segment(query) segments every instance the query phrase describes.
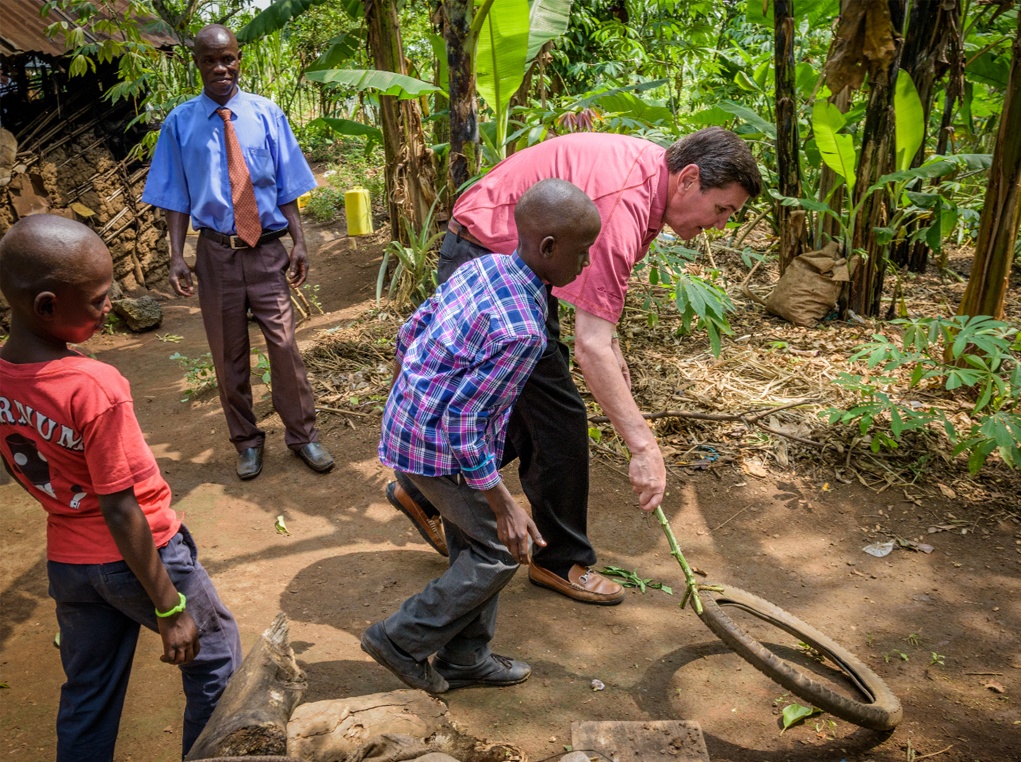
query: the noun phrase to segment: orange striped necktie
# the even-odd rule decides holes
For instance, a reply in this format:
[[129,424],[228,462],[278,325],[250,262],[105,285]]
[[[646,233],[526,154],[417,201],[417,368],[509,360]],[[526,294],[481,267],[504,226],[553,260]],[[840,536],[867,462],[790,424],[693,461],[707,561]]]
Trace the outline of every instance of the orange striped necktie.
[[228,171],[232,194],[236,230],[238,236],[251,247],[256,247],[262,234],[262,228],[253,185],[231,118],[232,112],[223,106],[216,111],[223,120]]

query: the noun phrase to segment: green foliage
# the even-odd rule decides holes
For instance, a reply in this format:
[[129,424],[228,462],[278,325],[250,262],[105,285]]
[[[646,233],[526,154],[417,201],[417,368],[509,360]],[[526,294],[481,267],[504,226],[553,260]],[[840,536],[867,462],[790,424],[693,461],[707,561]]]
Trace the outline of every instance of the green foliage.
[[499,0],[492,3],[487,14],[477,16],[473,23],[479,34],[476,55],[476,83],[477,91],[494,113],[495,137],[493,141],[498,157],[505,158],[509,102],[524,79],[527,55],[529,51],[529,12],[527,0]]
[[256,357],[256,363],[252,370],[252,374],[260,379],[267,387],[271,387],[271,375],[270,362],[268,357],[264,352],[257,348],[253,348],[250,353]]
[[679,244],[665,244],[656,240],[643,267],[635,269],[648,269],[649,282],[655,286],[663,285],[669,288],[671,296],[681,316],[681,333],[688,334],[694,329],[706,330],[712,353],[718,357],[722,350],[722,335],[732,335],[733,331],[727,318],[727,313],[734,311],[735,307],[724,289],[714,282],[718,272],[710,271],[707,279],[685,271],[697,253]]
[[895,169],[900,170],[908,170],[923,141],[925,124],[923,108],[914,84],[907,72],[900,70],[895,85],[894,101],[895,113],[895,138],[896,152]]
[[[1021,417],[1016,410],[1021,394],[1021,340],[1015,327],[986,316],[956,318],[923,318],[893,321],[902,331],[900,344],[879,333],[852,356],[850,361],[864,361],[871,373],[863,375],[841,373],[835,383],[858,393],[863,402],[847,410],[832,408],[824,412],[830,423],[856,423],[862,436],[871,436],[872,451],[896,448],[904,433],[937,427],[942,429],[953,447],[953,455],[968,453],[968,469],[975,474],[995,450],[1010,468],[1021,468]],[[906,374],[909,389],[918,388],[947,402],[968,403],[971,411],[964,419],[936,404],[927,406],[903,399],[894,392]]]
[[661,582],[657,582],[652,579],[641,577],[636,570],[628,570],[624,568],[615,566],[606,566],[599,570],[599,573],[605,576],[616,579],[623,587],[632,588],[637,588],[643,595],[647,589],[658,589],[670,595],[674,593],[671,587]]
[[388,95],[404,100],[416,98],[432,93],[441,92],[440,88],[430,83],[408,76],[392,72],[373,70],[330,69],[306,71],[304,76],[311,80],[324,83],[345,85],[357,92],[374,91],[382,95]]
[[318,223],[332,222],[336,217],[338,209],[342,208],[344,203],[344,196],[342,192],[330,186],[316,188],[312,193],[311,198],[302,211]]
[[445,229],[434,233],[434,213],[441,196],[437,196],[428,213],[420,230],[415,230],[408,218],[401,218],[410,244],[406,246],[397,240],[391,241],[385,249],[377,279],[376,295],[377,307],[380,303],[391,258],[398,260],[388,287],[388,300],[400,308],[408,302],[415,308],[428,298],[436,289],[436,247],[446,233]]
[[783,731],[816,714],[820,714],[822,710],[793,703],[784,707],[782,711],[783,725]]
[[186,372],[184,377],[186,385],[185,397],[181,401],[186,402],[217,386],[217,382],[211,353],[207,352],[195,358],[188,357],[176,351],[169,359],[176,362]]

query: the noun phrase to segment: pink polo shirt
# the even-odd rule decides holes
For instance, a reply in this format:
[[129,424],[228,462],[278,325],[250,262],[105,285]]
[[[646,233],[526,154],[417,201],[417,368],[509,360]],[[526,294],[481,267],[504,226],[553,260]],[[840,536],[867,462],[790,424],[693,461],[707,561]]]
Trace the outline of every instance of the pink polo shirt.
[[491,251],[510,255],[519,243],[512,211],[519,197],[533,184],[547,178],[560,178],[577,185],[596,203],[603,228],[590,251],[590,265],[568,286],[554,289],[554,294],[597,316],[617,324],[621,316],[630,275],[636,263],[642,259],[662,227],[667,198],[668,176],[664,148],[641,138],[606,133],[577,133],[554,138],[519,152],[502,161],[458,199],[452,216]]

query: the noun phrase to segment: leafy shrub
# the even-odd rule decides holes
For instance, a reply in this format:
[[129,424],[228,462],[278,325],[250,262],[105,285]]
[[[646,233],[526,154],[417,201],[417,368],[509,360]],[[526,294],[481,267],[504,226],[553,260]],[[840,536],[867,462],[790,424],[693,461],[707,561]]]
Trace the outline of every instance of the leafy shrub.
[[[1021,340],[1015,327],[987,316],[921,319],[891,321],[903,330],[900,345],[883,335],[875,334],[872,341],[858,348],[851,361],[865,360],[869,370],[878,368],[883,375],[839,374],[836,384],[859,393],[862,403],[846,411],[835,407],[823,412],[831,423],[857,423],[862,436],[871,435],[871,449],[896,448],[905,432],[926,429],[932,424],[941,425],[956,455],[967,451],[969,470],[975,474],[995,450],[1011,468],[1021,468],[1021,416],[1015,411],[1021,394]],[[945,407],[935,404],[927,406],[898,398],[894,389],[904,381],[903,373],[908,373],[908,388],[924,387],[947,403],[967,403],[971,409],[967,416],[949,415]]]
[[329,186],[314,189],[311,199],[302,210],[315,221],[321,223],[333,221],[339,208],[343,207],[344,199],[343,193]]
[[391,257],[396,258],[397,262],[389,283],[388,300],[401,307],[409,301],[415,308],[431,295],[436,287],[436,258],[435,249],[445,234],[445,229],[433,233],[433,216],[441,196],[437,196],[427,215],[422,228],[416,231],[409,220],[401,218],[410,243],[407,247],[397,240],[391,241],[384,250],[381,266],[377,278],[376,297],[378,306],[381,299]]
[[[722,350],[722,336],[733,334],[726,314],[734,311],[735,307],[723,288],[715,284],[718,271],[708,271],[708,279],[685,271],[693,263],[698,253],[680,244],[657,240],[653,244],[648,257],[635,271],[648,270],[649,282],[654,286],[661,285],[669,288],[671,297],[681,316],[681,327],[678,332],[687,336],[693,329],[705,329],[713,355],[718,357]],[[651,310],[654,297],[649,297],[645,306],[649,312],[651,324],[656,321],[656,312]]]

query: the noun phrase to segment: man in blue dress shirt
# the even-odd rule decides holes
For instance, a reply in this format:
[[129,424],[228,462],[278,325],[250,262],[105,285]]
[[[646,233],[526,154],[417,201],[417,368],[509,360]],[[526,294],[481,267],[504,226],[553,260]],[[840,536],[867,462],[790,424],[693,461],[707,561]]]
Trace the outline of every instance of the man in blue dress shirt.
[[[285,427],[285,442],[313,471],[328,472],[334,465],[333,457],[318,441],[313,394],[295,340],[293,310],[288,289],[300,287],[307,277],[309,263],[296,199],[317,185],[282,110],[266,98],[241,91],[238,86],[241,55],[235,35],[223,25],[208,25],[195,36],[193,56],[203,83],[203,93],[174,109],[163,123],[142,200],[166,211],[170,241],[170,283],[177,293],[188,298],[194,294],[191,272],[182,255],[189,219],[199,234],[195,267],[199,301],[232,443],[238,451],[237,472],[241,479],[251,479],[261,472],[265,434],[257,425],[252,405],[250,354],[247,314],[250,309],[265,338],[271,370],[272,402]],[[293,245],[289,254],[280,239],[289,232]]]

